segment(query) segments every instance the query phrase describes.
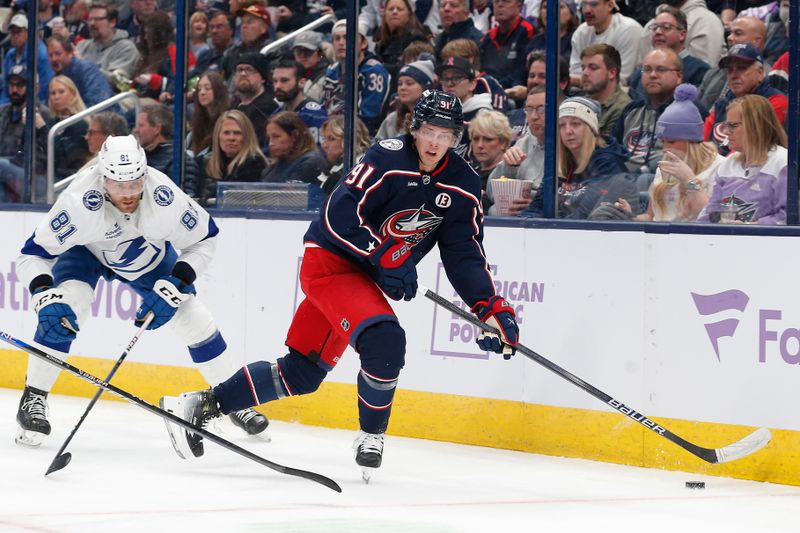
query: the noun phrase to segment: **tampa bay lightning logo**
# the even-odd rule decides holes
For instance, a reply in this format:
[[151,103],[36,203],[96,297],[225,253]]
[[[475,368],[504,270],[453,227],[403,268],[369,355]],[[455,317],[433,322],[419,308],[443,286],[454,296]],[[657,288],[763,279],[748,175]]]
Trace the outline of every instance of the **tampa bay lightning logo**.
[[381,234],[399,238],[405,241],[408,245],[413,246],[420,242],[440,225],[443,219],[428,210],[426,210],[424,204],[420,208],[413,210],[403,210],[389,216],[384,222],[381,228]]
[[84,195],[82,200],[85,208],[91,211],[97,211],[102,207],[104,200],[103,196],[101,192],[97,190],[88,190]]
[[153,197],[156,203],[161,206],[168,206],[173,202],[174,198],[174,193],[169,187],[164,185],[160,185],[155,189],[153,193]]
[[151,265],[161,258],[163,250],[151,243],[145,241],[144,237],[140,236],[136,238],[119,243],[114,250],[103,250],[103,258],[107,266],[116,272],[121,273],[139,273],[147,271]]

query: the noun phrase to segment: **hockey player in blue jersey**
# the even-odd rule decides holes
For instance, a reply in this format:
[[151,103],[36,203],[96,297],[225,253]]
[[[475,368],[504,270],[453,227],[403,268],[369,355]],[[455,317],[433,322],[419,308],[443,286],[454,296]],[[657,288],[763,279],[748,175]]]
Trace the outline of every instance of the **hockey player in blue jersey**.
[[[483,231],[480,181],[475,171],[453,151],[463,127],[461,104],[454,95],[438,91],[425,91],[416,105],[409,135],[380,141],[342,178],[304,237],[305,251],[299,279],[306,298],[297,309],[286,339],[289,353],[273,362],[253,362],[213,389],[162,398],[162,405],[195,425],[204,425],[219,415],[289,396],[314,392],[350,344],[358,353],[362,367],[357,377],[358,407],[361,432],[354,442],[356,463],[365,469],[365,477],[381,464],[384,439],[398,378],[405,361],[405,333],[386,298],[410,301],[417,292],[416,264],[437,244],[448,278],[461,297],[480,318],[496,327],[502,335],[481,334],[477,342],[483,349],[502,353],[509,359],[517,345],[518,329],[513,308],[496,293],[482,245]],[[168,424],[173,444],[181,456],[202,455],[202,437]]]
[[[387,99],[390,86],[390,75],[388,71],[375,55],[368,51],[367,35],[360,24],[357,39],[359,49],[357,54],[358,74],[358,98],[357,107],[359,116],[373,135],[379,128],[383,113],[383,107]],[[330,117],[344,113],[344,78],[343,73],[346,49],[346,20],[338,20],[332,30],[332,41],[337,61],[327,69],[323,89],[322,104]]]
[[[97,164],[79,172],[26,242],[16,263],[20,278],[30,288],[32,304],[39,319],[34,340],[64,359],[89,315],[94,299],[94,289],[101,276],[108,280],[115,279],[128,285],[144,298],[136,316],[139,326],[149,312],[155,315],[147,329],[155,329],[167,324],[187,344],[192,359],[208,382],[213,385],[227,377],[237,366],[226,350],[226,344],[210,313],[195,296],[194,278],[204,271],[214,254],[218,229],[212,218],[161,172],[147,165],[145,153],[134,136],[108,137],[99,152]],[[19,427],[16,443],[37,447],[51,430],[47,415],[47,396],[60,370],[34,357],[29,357],[26,384],[17,415]],[[249,433],[261,433],[269,423],[264,416],[249,410],[232,412],[231,420]]]

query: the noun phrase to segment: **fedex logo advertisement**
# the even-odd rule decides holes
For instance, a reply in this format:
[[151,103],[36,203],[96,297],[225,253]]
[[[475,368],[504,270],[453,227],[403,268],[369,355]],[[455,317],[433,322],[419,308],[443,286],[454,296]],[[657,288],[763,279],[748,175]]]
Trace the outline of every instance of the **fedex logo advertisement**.
[[[480,350],[475,341],[481,330],[462,318],[435,305],[431,333],[430,354],[438,356],[460,357],[478,359],[489,359],[489,354]],[[504,298],[515,310],[517,322],[522,329],[524,323],[526,310],[536,304],[543,303],[545,298],[544,283],[525,280],[504,278],[498,265],[490,265],[496,292]],[[447,279],[443,265],[440,261],[436,268],[436,283],[433,291],[465,310],[469,312],[469,306],[462,301]]]
[[[784,310],[770,308],[752,309],[750,305],[750,298],[745,292],[738,289],[732,289],[710,294],[690,293],[699,316],[703,319],[707,335],[717,359],[720,363],[724,363],[726,356],[720,345],[720,340],[728,337],[734,340],[737,348],[742,348],[742,342],[736,342],[737,336],[757,339],[758,363],[779,362],[787,364],[800,364],[800,333],[799,324],[786,323],[783,318]],[[751,353],[750,346],[745,346],[747,353]],[[743,334],[742,328],[752,328]],[[732,344],[728,342],[724,345],[728,348]]]

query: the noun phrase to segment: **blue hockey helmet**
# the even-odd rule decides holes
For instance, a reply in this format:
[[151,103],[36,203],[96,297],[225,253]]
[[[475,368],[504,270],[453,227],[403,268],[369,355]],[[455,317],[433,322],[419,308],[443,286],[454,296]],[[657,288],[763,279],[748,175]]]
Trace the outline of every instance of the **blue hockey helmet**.
[[416,104],[411,124],[411,131],[416,130],[426,123],[451,129],[458,135],[462,134],[464,123],[462,108],[459,98],[452,94],[437,90],[425,90]]

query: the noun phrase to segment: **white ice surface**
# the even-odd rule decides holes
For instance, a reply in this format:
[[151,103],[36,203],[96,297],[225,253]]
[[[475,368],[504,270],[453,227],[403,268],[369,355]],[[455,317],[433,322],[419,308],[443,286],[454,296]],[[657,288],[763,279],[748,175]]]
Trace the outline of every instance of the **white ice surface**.
[[[386,533],[523,532],[751,532],[800,532],[800,488],[632,467],[388,436],[383,465],[368,486],[363,483],[349,448],[356,433],[276,422],[270,425],[271,443],[245,436],[226,421],[220,426],[225,437],[274,462],[323,474],[336,480],[343,489],[342,495],[309,481],[277,473],[208,442],[204,458],[184,462],[173,452],[161,419],[130,404],[99,401],[69,447],[74,459],[67,467],[44,478],[46,468],[88,403],[88,399],[52,395],[50,404],[53,433],[38,450],[14,445],[15,415],[20,391],[0,389],[0,531],[5,532],[296,532]],[[689,490],[683,485],[690,480],[705,480],[705,490]]]

